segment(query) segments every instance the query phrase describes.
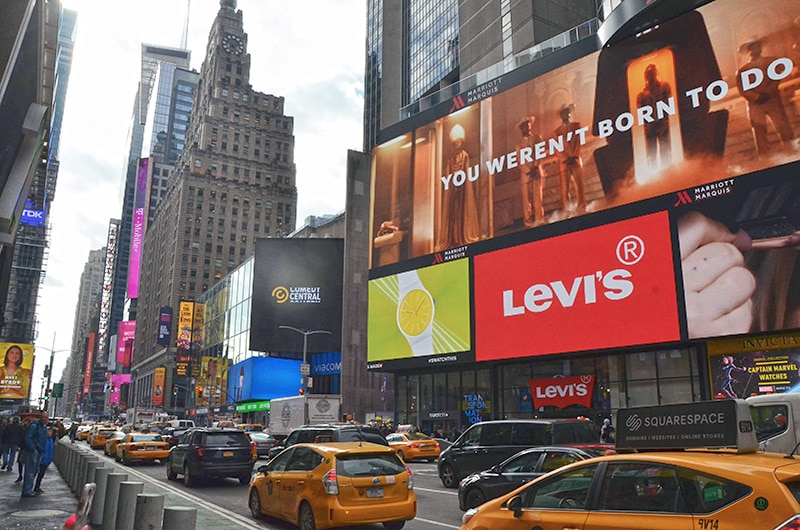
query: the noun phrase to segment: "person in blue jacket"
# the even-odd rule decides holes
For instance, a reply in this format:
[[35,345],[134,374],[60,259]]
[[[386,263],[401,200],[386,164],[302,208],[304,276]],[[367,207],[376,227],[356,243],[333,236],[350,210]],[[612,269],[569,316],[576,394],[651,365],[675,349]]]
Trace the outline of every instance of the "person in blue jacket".
[[42,412],[38,420],[32,422],[25,432],[24,443],[26,453],[25,457],[24,476],[21,497],[24,498],[37,496],[33,491],[34,484],[34,480],[39,471],[40,462],[46,449],[48,436],[47,425],[49,417],[47,412]]
[[57,436],[56,430],[52,427],[48,427],[47,432],[47,439],[45,449],[42,455],[37,476],[36,477],[35,486],[32,492],[37,495],[41,495],[43,492],[41,485],[42,480],[47,470],[53,459],[56,436]]

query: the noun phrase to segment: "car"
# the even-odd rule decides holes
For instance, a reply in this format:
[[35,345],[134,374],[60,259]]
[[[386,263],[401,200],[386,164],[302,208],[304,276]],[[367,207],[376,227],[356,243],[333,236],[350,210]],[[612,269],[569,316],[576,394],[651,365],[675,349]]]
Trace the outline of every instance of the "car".
[[486,469],[503,461],[525,448],[556,445],[595,444],[599,438],[599,431],[591,420],[562,418],[560,419],[528,419],[483,421],[472,425],[448,448],[441,452],[437,465],[439,477],[445,487],[452,488],[458,487],[459,481],[468,475]]
[[99,448],[104,448],[107,438],[113,435],[118,429],[108,427],[98,429],[90,434],[88,438],[89,445],[94,449]]
[[180,438],[189,428],[181,428],[167,427],[161,432],[161,436],[163,440],[167,442],[170,448],[177,444]]
[[408,462],[419,459],[423,459],[433,463],[440,454],[440,448],[439,443],[422,433],[403,432],[405,433],[393,433],[386,436],[386,440],[402,460]]
[[153,461],[157,460],[163,462],[168,456],[169,448],[166,442],[164,442],[160,435],[156,433],[145,433],[133,432],[125,435],[123,439],[117,443],[116,460],[122,462],[126,465],[130,465],[134,461]]
[[266,465],[259,467],[249,489],[248,504],[252,515],[256,518],[268,516],[287,521],[304,530],[382,523],[387,530],[400,530],[407,520],[416,517],[416,499],[411,472],[391,448],[377,444],[356,442],[294,444],[279,454]]
[[76,436],[78,440],[85,441],[87,440],[90,433],[94,426],[95,425],[86,424],[82,425],[79,425],[77,429]]
[[118,442],[125,437],[126,433],[122,431],[115,431],[112,436],[107,437],[106,442],[104,448],[104,453],[108,456],[116,457],[116,451]]
[[474,508],[487,501],[509,492],[539,476],[571,463],[606,454],[612,454],[613,450],[602,448],[597,449],[560,446],[531,448],[521,451],[503,462],[483,471],[469,475],[460,481],[458,489],[459,508],[463,511]]
[[249,437],[255,446],[258,458],[263,457],[268,458],[270,449],[274,447],[276,443],[276,439],[266,433],[254,431],[255,432],[248,432]]
[[236,424],[236,428],[240,429],[246,432],[263,432],[263,424],[251,423],[249,424]]
[[335,442],[348,441],[364,441],[386,446],[390,446],[381,431],[375,427],[350,423],[332,423],[328,424],[312,424],[296,428],[278,445],[270,450],[270,459],[289,446],[299,443],[311,443],[317,441],[331,441]]
[[785,530],[800,528],[800,463],[779,453],[756,452],[740,454],[727,450],[686,450],[680,451],[644,452],[604,456],[564,466],[502,496],[469,510],[464,514],[462,530],[557,528],[674,529],[679,528],[694,529],[751,528]]
[[176,445],[169,449],[166,467],[167,480],[174,480],[182,474],[185,485],[190,487],[196,485],[200,479],[234,477],[243,485],[249,484],[255,459],[255,453],[247,433],[238,429],[223,429],[203,427],[196,427],[186,431]]

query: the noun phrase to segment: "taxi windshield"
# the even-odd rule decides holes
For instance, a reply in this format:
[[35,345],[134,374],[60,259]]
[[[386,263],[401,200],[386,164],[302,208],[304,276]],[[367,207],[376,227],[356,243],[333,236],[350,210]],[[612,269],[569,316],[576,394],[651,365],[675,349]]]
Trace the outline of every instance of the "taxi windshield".
[[394,475],[405,472],[405,467],[399,459],[393,454],[384,453],[382,454],[365,454],[343,455],[337,457],[337,473],[343,476],[352,477]]

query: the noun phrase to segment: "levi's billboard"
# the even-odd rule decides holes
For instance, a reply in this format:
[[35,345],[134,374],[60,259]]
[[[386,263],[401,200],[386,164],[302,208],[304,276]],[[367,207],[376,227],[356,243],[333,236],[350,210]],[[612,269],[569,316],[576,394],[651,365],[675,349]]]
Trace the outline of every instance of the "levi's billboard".
[[652,214],[480,255],[474,258],[475,282],[474,288],[476,333],[475,352],[478,361],[617,347],[629,345],[675,341],[680,338],[669,221],[666,211]]
[[575,405],[590,408],[593,394],[595,376],[590,374],[585,375],[529,380],[533,405],[536,410],[546,406],[553,406],[560,409]]

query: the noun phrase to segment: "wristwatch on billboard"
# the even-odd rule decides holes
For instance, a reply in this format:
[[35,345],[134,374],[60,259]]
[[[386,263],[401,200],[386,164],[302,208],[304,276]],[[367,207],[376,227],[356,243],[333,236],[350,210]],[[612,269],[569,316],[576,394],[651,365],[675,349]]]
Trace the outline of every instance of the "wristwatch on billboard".
[[397,311],[397,321],[398,327],[408,341],[414,356],[433,354],[432,325],[433,324],[435,303],[433,298],[420,280],[417,271],[409,271],[398,274],[399,292],[399,301]]

